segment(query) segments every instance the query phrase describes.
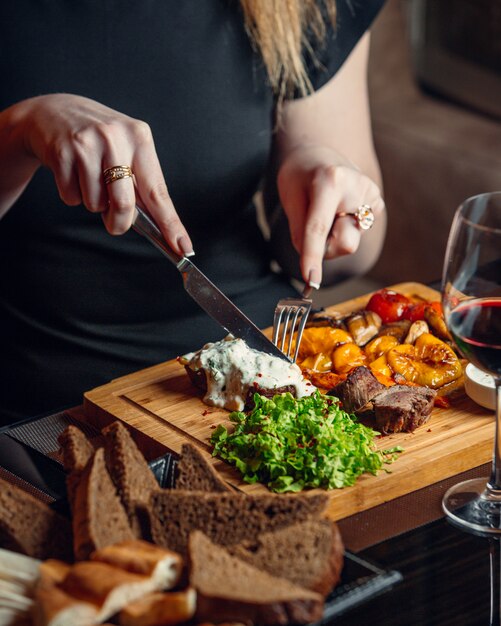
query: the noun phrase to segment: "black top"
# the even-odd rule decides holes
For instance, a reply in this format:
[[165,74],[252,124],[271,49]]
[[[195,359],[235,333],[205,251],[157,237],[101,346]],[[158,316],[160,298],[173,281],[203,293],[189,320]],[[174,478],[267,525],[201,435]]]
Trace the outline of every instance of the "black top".
[[[38,94],[62,92],[84,95],[149,124],[172,199],[191,236],[196,254],[195,263],[261,327],[269,325],[277,298],[292,291],[286,279],[269,272],[270,256],[256,222],[252,199],[266,168],[272,138],[274,101],[261,60],[249,42],[237,1],[225,0],[20,0],[0,3],[0,109]],[[0,222],[0,341],[2,360],[0,383],[0,420],[5,422],[81,402],[82,392],[124,374],[192,350],[224,334],[184,292],[178,271],[153,247],[134,232],[115,238],[106,233],[99,215],[91,214],[82,207],[67,207],[60,200],[51,172],[40,168],[19,201]],[[338,70],[385,0],[338,0],[338,25],[335,33],[330,30],[327,47],[318,53],[324,68],[312,66],[310,76],[315,87],[321,86]]]

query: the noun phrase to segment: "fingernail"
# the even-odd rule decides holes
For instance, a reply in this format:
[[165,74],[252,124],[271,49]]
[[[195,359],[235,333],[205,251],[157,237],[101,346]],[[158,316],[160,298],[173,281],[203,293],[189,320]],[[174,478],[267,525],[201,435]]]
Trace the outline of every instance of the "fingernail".
[[185,257],[191,257],[195,255],[191,242],[187,236],[181,236],[178,240],[178,245],[180,249]]
[[310,270],[308,277],[308,286],[312,288],[317,290],[320,289],[320,274],[318,270]]

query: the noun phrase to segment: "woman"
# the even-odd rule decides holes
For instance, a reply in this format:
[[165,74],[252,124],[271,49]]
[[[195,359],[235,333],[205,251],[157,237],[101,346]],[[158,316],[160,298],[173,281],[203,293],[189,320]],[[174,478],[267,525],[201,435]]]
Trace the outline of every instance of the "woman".
[[[324,254],[340,275],[366,271],[378,256],[384,232],[384,208],[379,189],[379,173],[371,138],[366,82],[369,36],[366,32],[383,1],[319,0],[170,0],[50,2],[20,0],[0,6],[0,19],[5,31],[0,44],[0,216],[0,342],[3,358],[0,399],[3,423],[80,402],[82,392],[120,375],[175,356],[222,336],[222,332],[184,292],[178,272],[147,242],[130,229],[136,202],[146,208],[178,254],[195,252],[198,266],[261,327],[269,324],[277,298],[292,293],[287,276],[270,273],[271,254],[258,227],[252,199],[264,178],[273,187],[275,179],[305,282],[317,287],[321,283]],[[373,230],[362,233],[352,216],[333,220],[337,212],[352,212],[361,205],[370,205],[377,218]]]

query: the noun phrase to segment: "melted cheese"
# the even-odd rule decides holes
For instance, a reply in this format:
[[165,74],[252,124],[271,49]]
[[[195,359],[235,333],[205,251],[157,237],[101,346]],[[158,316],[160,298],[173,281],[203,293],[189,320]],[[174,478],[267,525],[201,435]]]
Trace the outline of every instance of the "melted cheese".
[[249,388],[258,387],[265,389],[274,389],[291,385],[295,388],[297,398],[312,394],[317,389],[310,382],[305,380],[298,365],[290,363],[277,357],[249,348],[243,340],[230,338],[214,343],[208,343],[199,351],[185,355],[181,361],[196,371],[201,369],[205,372],[207,381],[207,392],[203,399],[206,404],[232,410],[243,410]]

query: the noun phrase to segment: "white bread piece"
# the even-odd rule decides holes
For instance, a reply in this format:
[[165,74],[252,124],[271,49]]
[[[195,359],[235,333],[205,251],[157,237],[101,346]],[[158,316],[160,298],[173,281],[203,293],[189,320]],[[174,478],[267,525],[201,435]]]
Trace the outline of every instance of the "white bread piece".
[[55,584],[60,584],[64,579],[71,569],[71,565],[65,562],[55,559],[49,559],[41,563],[40,568],[40,578],[47,583],[51,581]]
[[95,606],[89,603],[77,600],[73,597],[62,590],[55,584],[51,587],[41,587],[37,590],[36,601],[32,613],[34,626],[90,626],[98,623],[97,618],[98,612]]
[[183,562],[180,555],[170,550],[142,540],[130,540],[104,547],[92,553],[90,559],[94,561],[109,564],[128,572],[151,577],[156,589],[161,590],[169,589],[175,586],[180,578],[183,566]]
[[97,623],[98,609],[94,604],[77,599],[59,587],[57,583],[60,573],[56,568],[50,565],[46,568],[42,567],[39,580],[35,590],[35,601],[32,612],[34,626],[90,626]]
[[152,592],[159,590],[159,584],[152,577],[126,571],[109,564],[96,561],[82,561],[74,564],[61,585],[64,591],[78,599],[91,604],[97,609],[97,622],[103,622],[122,609],[128,604]]
[[122,626],[168,626],[184,622],[194,616],[196,608],[196,592],[193,588],[189,587],[182,591],[174,592],[156,593],[147,596],[126,606],[119,614],[119,624]]

